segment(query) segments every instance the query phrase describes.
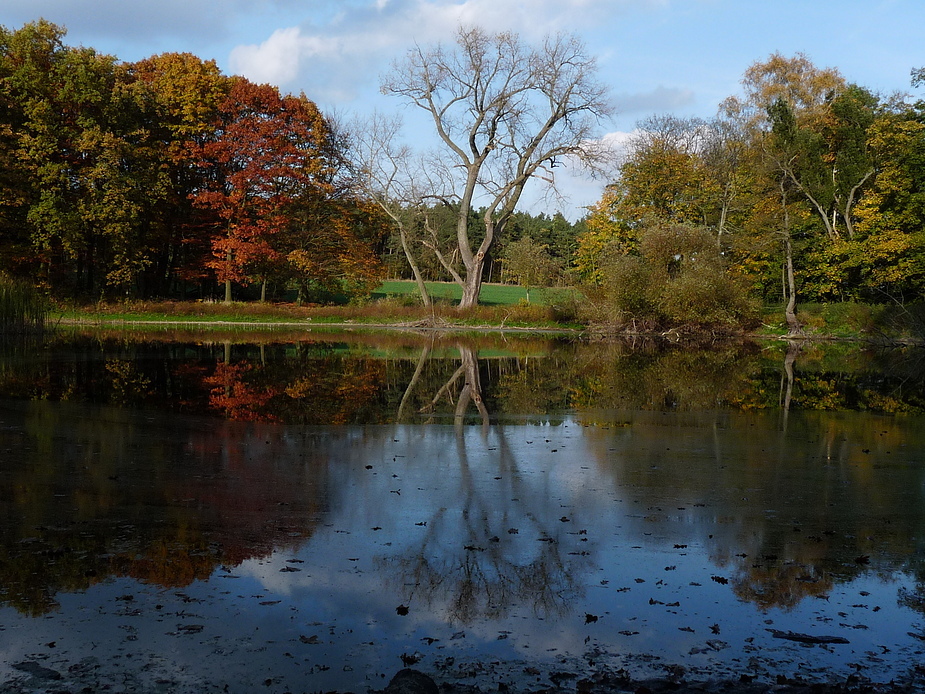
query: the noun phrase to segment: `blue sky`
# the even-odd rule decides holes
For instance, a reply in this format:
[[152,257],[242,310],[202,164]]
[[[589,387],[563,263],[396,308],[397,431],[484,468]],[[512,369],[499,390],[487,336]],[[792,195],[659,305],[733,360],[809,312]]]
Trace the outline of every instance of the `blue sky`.
[[[789,56],[802,51],[819,67],[837,67],[847,79],[884,94],[910,91],[910,69],[925,65],[925,0],[341,0],[28,0],[3,0],[0,4],[0,24],[13,29],[40,17],[67,27],[69,44],[91,46],[127,61],[166,51],[185,51],[216,60],[224,72],[242,74],[255,81],[277,84],[283,91],[304,92],[329,113],[345,114],[399,109],[397,101],[378,92],[379,76],[414,43],[450,42],[458,24],[479,24],[489,29],[515,30],[526,40],[539,40],[546,34],[562,30],[579,34],[598,57],[601,79],[611,87],[618,115],[602,127],[602,133],[629,133],[637,121],[654,113],[711,118],[721,100],[739,92],[739,80],[747,67],[777,51]],[[571,217],[599,197],[601,182],[569,183]]]

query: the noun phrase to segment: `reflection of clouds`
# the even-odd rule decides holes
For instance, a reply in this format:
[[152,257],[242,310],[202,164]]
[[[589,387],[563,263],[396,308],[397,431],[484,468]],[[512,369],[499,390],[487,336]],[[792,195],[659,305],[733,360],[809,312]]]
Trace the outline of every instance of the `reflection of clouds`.
[[[432,426],[423,437],[419,427],[382,428],[358,441],[339,441],[330,455],[332,488],[337,490],[324,526],[298,553],[299,565],[286,562],[295,555],[280,552],[268,560],[245,562],[237,571],[254,577],[268,589],[287,596],[332,585],[362,606],[364,597],[388,584],[388,611],[407,601],[450,622],[471,624],[479,619],[503,617],[515,607],[531,615],[562,616],[569,613],[573,599],[579,594],[594,543],[587,534],[596,517],[585,510],[592,497],[588,478],[597,474],[580,463],[588,457],[577,436],[547,427],[517,427],[504,430]],[[546,443],[554,435],[559,443]]]

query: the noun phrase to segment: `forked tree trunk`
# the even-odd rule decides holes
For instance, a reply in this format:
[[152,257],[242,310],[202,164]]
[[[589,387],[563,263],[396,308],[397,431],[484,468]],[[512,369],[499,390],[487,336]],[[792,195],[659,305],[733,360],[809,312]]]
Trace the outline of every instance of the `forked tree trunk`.
[[458,308],[465,310],[473,308],[478,305],[480,291],[482,280],[482,275],[484,264],[484,255],[480,252],[473,257],[473,262],[465,269],[467,270],[462,287],[462,297]]

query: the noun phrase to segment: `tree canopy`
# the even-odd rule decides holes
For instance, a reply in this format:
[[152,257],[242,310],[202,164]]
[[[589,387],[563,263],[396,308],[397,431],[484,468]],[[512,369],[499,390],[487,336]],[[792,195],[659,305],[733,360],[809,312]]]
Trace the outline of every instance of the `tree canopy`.
[[13,31],[0,27],[0,163],[0,262],[13,274],[37,279],[49,291],[62,297],[212,296],[222,284],[226,301],[232,299],[232,287],[298,284],[301,290],[351,291],[379,277],[381,266],[374,250],[384,227],[346,184],[344,143],[314,103],[304,96],[281,95],[277,88],[223,75],[213,63],[188,54],[163,54],[133,63],[64,44],[65,29],[41,20]]

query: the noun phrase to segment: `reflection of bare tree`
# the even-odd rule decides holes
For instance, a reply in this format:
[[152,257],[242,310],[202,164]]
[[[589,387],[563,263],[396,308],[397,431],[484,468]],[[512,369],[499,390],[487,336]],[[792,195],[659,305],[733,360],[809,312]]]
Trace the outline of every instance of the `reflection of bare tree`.
[[396,415],[396,422],[403,421],[404,412],[412,393],[420,378],[430,354],[432,346],[432,341],[423,346],[420,356],[416,365],[415,370],[405,390]]
[[[460,352],[461,363],[454,373],[437,392],[429,404],[422,408],[421,412],[433,412],[440,401],[445,398],[452,403],[454,399],[454,393],[457,382],[463,377],[463,386],[455,400],[454,416],[457,426],[462,426],[470,403],[474,403],[482,421],[483,426],[487,427],[489,423],[489,414],[483,398],[478,366],[478,349],[458,341],[457,346]],[[426,359],[426,351],[417,365],[419,370]],[[403,404],[410,392],[410,388],[417,379],[413,379],[403,399]]]
[[801,350],[801,345],[791,340],[788,344],[783,366],[784,370],[781,381],[781,400],[780,404],[782,412],[783,424],[783,430],[786,431],[789,413],[792,400],[794,381],[794,365]]
[[[580,583],[575,579],[581,559],[589,555],[588,551],[577,551],[581,540],[577,531],[572,534],[548,527],[544,519],[555,517],[555,511],[537,508],[559,503],[524,482],[516,457],[501,428],[488,428],[487,423],[478,439],[477,461],[474,467],[470,460],[471,439],[462,427],[456,426],[455,437],[459,475],[458,504],[437,510],[426,522],[423,537],[413,551],[382,559],[381,564],[392,572],[394,584],[403,592],[406,605],[423,603],[432,609],[444,609],[452,623],[469,624],[481,619],[501,619],[516,605],[529,606],[535,613],[546,616],[568,614],[570,599],[577,595]],[[503,488],[480,484],[488,473],[494,480],[505,480]],[[458,397],[457,413],[466,397],[476,400],[476,381],[471,395]],[[478,464],[487,458],[490,462],[490,470]],[[461,369],[473,369],[475,364],[464,364]]]

